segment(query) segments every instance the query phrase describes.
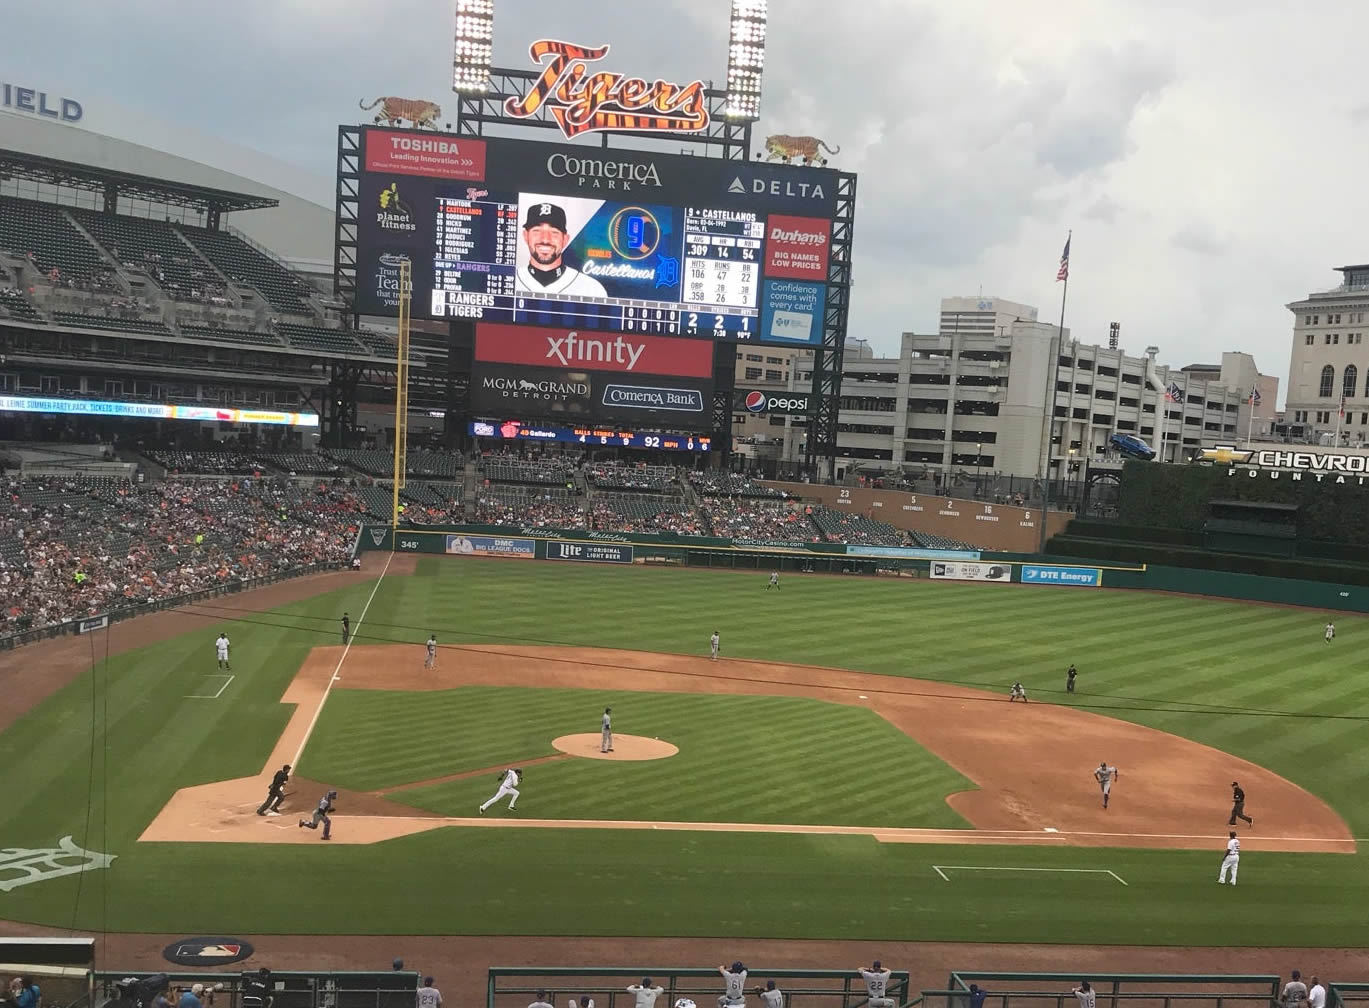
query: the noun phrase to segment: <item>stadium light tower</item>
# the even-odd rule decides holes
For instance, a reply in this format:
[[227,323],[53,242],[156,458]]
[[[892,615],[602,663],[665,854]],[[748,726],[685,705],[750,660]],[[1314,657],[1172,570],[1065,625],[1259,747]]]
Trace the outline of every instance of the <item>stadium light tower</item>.
[[732,0],[725,114],[728,119],[753,121],[759,118],[759,112],[767,26],[767,0]]
[[452,89],[458,93],[483,94],[489,90],[492,56],[493,14],[494,0],[457,0],[454,42]]

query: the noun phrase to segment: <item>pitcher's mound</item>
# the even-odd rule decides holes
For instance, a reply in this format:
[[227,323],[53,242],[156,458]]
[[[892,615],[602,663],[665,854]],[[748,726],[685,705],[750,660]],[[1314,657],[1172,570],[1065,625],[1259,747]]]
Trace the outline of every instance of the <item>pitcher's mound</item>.
[[554,749],[569,755],[604,760],[639,761],[665,758],[676,755],[679,751],[678,747],[668,742],[657,739],[615,733],[613,737],[613,752],[600,752],[601,737],[599,733],[586,733],[562,736],[552,741]]

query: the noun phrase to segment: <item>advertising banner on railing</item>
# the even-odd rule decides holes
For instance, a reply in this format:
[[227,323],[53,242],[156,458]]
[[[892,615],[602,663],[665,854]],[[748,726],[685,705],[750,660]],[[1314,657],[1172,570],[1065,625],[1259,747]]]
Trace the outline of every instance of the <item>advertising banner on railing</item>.
[[446,554],[493,556],[528,559],[535,559],[536,543],[531,539],[457,535],[446,535],[445,550]]
[[1093,568],[1029,565],[1022,565],[1021,583],[1054,584],[1087,587],[1096,587],[1101,585],[1101,570]]
[[1012,582],[1012,565],[969,562],[950,562],[932,561],[930,568],[930,574],[933,579],[943,579],[965,581]]
[[561,540],[554,540],[547,543],[546,558],[550,560],[566,560],[592,562],[629,564],[633,562],[634,551],[631,545],[588,542],[573,542]]

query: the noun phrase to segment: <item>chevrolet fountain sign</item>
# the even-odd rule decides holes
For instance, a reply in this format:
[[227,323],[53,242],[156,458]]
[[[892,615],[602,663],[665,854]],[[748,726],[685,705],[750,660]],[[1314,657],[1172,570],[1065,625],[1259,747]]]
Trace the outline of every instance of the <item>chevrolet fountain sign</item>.
[[1240,471],[1250,478],[1259,478],[1263,473],[1272,479],[1286,478],[1292,481],[1314,480],[1318,482],[1330,481],[1334,483],[1364,485],[1369,477],[1369,455],[1337,451],[1317,451],[1282,449],[1268,449],[1242,450],[1230,445],[1217,445],[1199,450],[1192,461],[1228,466],[1228,477],[1234,477]]

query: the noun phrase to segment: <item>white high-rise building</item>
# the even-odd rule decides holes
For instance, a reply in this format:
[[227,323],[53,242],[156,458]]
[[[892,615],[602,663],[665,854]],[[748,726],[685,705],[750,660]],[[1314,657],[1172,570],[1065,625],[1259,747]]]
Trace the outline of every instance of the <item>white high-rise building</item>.
[[1362,341],[1369,325],[1369,265],[1338,267],[1343,282],[1330,290],[1311,293],[1307,298],[1286,305],[1295,314],[1284,418],[1292,430],[1300,428],[1307,437],[1340,432],[1342,443],[1362,443],[1369,432],[1369,350]]
[[[1247,354],[1226,354],[1219,368],[1199,366],[1190,372],[1158,365],[1152,353],[1141,356],[1074,340],[1066,328],[1062,344],[1057,325],[1041,322],[1032,306],[991,297],[959,297],[943,299],[937,335],[903,334],[898,358],[848,358],[844,365],[838,439],[838,468],[956,471],[1036,477],[1045,469],[1053,479],[1064,477],[1080,462],[1116,464],[1107,440],[1114,432],[1133,435],[1148,443],[1166,461],[1186,461],[1197,448],[1245,436],[1254,363]],[[1260,378],[1261,400],[1277,397],[1277,380],[1268,396],[1269,379]],[[1048,396],[1051,416],[1049,462],[1046,451]],[[796,377],[803,388],[809,377],[800,361]]]

